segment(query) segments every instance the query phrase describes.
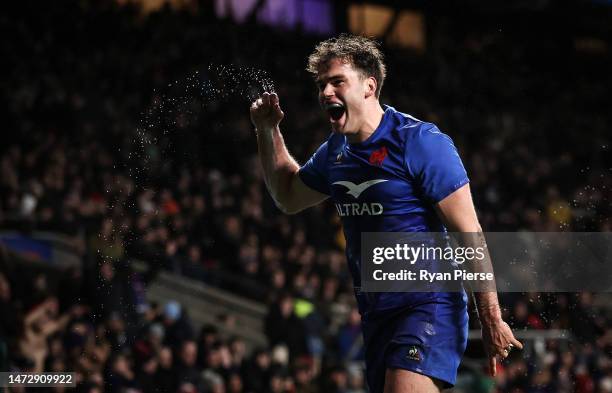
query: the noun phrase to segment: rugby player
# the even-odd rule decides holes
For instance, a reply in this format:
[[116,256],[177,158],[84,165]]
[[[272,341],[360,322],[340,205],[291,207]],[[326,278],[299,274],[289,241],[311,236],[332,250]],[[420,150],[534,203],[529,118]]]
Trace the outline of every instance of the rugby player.
[[[455,384],[458,365],[466,348],[468,328],[467,297],[465,292],[408,292],[368,293],[360,291],[360,232],[435,232],[447,230],[455,232],[482,233],[471,197],[468,177],[454,143],[433,124],[421,121],[389,106],[381,106],[379,99],[386,73],[383,56],[376,43],[364,37],[342,35],[320,43],[309,57],[307,70],[315,76],[320,103],[327,113],[333,131],[304,166],[300,167],[287,151],[279,125],[284,116],[277,94],[266,92],[251,105],[251,119],[256,129],[259,153],[268,190],[278,206],[284,213],[293,214],[331,197],[341,217],[347,243],[346,254],[362,319],[366,365],[366,379],[372,393],[438,392]],[[496,292],[478,292],[475,296],[490,373],[494,376],[498,359],[507,357],[513,347],[523,348],[502,318]]]

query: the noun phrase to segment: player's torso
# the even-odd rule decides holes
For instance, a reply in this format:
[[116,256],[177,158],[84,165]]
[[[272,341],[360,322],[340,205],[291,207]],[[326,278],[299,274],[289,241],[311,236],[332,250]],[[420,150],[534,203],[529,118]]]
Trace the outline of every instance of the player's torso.
[[332,134],[319,148],[299,172],[304,183],[313,189],[330,196],[342,221],[347,241],[347,251],[353,251],[358,256],[359,234],[365,232],[437,232],[445,230],[433,206],[469,181],[456,149],[449,137],[438,130],[434,124],[423,122],[409,115],[397,111],[391,107],[387,107],[378,128],[362,143],[347,143],[347,137],[341,134]]
[[406,133],[412,131],[397,122],[385,128],[383,133],[376,134],[365,143],[357,144],[349,144],[344,136],[334,135],[328,142],[328,156],[327,169],[331,198],[342,221],[347,244],[346,255],[353,278],[357,297],[362,314],[391,309],[434,299],[434,294],[404,293],[365,293],[360,291],[361,249],[361,234],[365,232],[435,232],[445,230],[436,214],[433,206],[422,197],[418,180],[413,177],[406,165]]
[[432,206],[428,205],[420,195],[418,183],[406,168],[404,156],[405,148],[402,139],[390,132],[369,143],[356,145],[347,143],[341,136],[330,146],[328,168],[329,181],[332,201],[347,231],[355,227],[361,232],[395,232],[436,231],[440,229]]

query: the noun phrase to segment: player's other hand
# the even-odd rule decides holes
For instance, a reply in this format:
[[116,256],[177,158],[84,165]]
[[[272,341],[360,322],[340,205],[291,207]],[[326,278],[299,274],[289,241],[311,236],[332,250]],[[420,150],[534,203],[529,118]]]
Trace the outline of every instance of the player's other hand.
[[253,102],[250,108],[250,116],[253,124],[257,130],[271,130],[277,127],[284,116],[284,114],[280,107],[279,99],[276,93],[271,93],[265,92],[258,99]]
[[505,359],[513,349],[522,349],[523,347],[522,343],[515,338],[508,324],[499,318],[498,320],[490,323],[483,323],[482,332],[483,343],[487,354],[489,374],[495,377],[497,369],[497,359]]

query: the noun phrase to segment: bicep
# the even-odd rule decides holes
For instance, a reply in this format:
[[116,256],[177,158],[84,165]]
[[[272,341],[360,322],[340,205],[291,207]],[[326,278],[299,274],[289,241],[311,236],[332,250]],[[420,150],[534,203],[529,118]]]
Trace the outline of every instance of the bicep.
[[289,205],[287,209],[289,213],[296,213],[321,202],[328,198],[329,196],[313,189],[306,185],[301,179],[297,172],[292,177],[290,189],[290,196],[291,194]]
[[472,198],[469,184],[465,184],[447,196],[436,204],[436,211],[446,227],[453,232],[481,232],[482,230],[479,223]]

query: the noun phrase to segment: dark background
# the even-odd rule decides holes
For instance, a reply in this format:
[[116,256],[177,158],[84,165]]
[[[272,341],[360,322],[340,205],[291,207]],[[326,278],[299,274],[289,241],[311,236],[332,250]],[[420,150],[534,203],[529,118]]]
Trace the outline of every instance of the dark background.
[[[216,16],[213,2],[187,2],[144,12],[140,5],[97,1],[59,2],[24,1],[6,6],[0,18],[3,34],[0,51],[4,71],[0,83],[3,141],[0,145],[0,303],[0,353],[5,370],[71,370],[80,373],[79,391],[115,391],[348,392],[363,392],[359,350],[350,352],[359,328],[343,254],[344,242],[334,208],[328,202],[290,218],[279,213],[266,192],[257,161],[255,138],[248,116],[249,101],[263,89],[251,69],[263,70],[274,83],[286,115],[281,126],[289,149],[302,164],[330,131],[317,102],[315,86],[304,70],[309,52],[325,36],[301,28],[264,25],[254,16],[241,23]],[[397,14],[408,9],[424,18],[422,46],[403,47],[380,35],[389,70],[380,102],[436,124],[455,140],[467,169],[484,231],[610,231],[611,193],[610,115],[612,6],[608,2],[568,1],[525,2],[376,2]],[[477,366],[462,368],[463,391],[534,392],[612,392],[611,340],[609,295],[587,293],[551,293],[502,294],[505,318],[516,331],[568,330],[572,339],[542,339],[500,366],[500,376],[494,382],[482,374],[480,342],[471,342],[467,355]],[[189,320],[189,308],[146,301],[146,288],[162,270],[183,275],[266,304],[269,310],[264,330],[271,346],[243,353],[244,339],[223,334],[233,315],[220,315],[217,323],[196,332]],[[80,263],[58,270],[28,246],[43,233],[63,237]],[[332,2],[332,33],[349,30],[348,7],[363,3]],[[290,361],[266,364],[278,344],[287,347]],[[303,300],[315,308],[306,319],[294,306]],[[134,260],[146,261],[145,272],[135,272]],[[331,322],[337,318],[336,305],[345,311],[338,326]],[[14,237],[27,244],[18,253]],[[233,69],[222,75],[219,65]]]

